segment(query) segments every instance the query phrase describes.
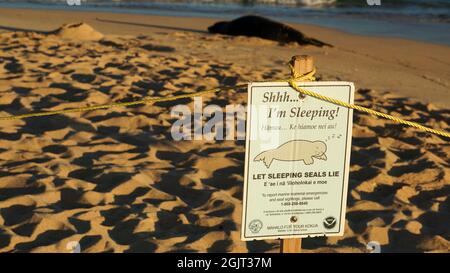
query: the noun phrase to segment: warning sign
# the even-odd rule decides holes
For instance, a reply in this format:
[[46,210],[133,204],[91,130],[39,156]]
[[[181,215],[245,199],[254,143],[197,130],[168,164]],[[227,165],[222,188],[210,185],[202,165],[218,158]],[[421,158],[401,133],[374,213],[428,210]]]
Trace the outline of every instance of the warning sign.
[[[311,97],[303,97],[286,83],[273,82],[275,83],[250,83],[248,89],[248,100],[245,171],[244,201],[242,227],[242,240],[290,238],[316,236],[342,236],[344,231],[346,201],[350,156],[352,125],[352,110]],[[353,104],[354,85],[348,82],[304,82],[298,86],[318,93]]]

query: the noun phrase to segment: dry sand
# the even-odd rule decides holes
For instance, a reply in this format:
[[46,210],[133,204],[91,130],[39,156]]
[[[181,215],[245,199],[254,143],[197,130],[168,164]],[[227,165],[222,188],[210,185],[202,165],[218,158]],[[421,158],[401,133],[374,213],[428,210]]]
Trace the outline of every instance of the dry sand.
[[[279,241],[241,242],[239,236],[241,218],[244,148],[244,141],[172,141],[169,129],[174,119],[170,114],[170,107],[180,103],[192,104],[190,99],[183,101],[21,120],[0,122],[0,251],[67,252],[67,243],[78,240],[83,252],[162,252],[173,251],[226,252],[279,252]],[[239,82],[286,78],[288,74],[286,63],[292,55],[311,54],[316,59],[319,79],[354,81],[357,87],[356,103],[444,130],[449,130],[450,112],[449,108],[450,48],[446,47],[397,39],[368,38],[311,26],[296,26],[308,35],[333,44],[334,48],[300,47],[296,45],[281,46],[274,42],[253,38],[217,36],[202,32],[214,20],[115,14],[1,9],[0,15],[0,75],[0,116],[40,110],[52,110],[136,99],[146,96],[163,96],[188,93],[222,85],[233,85]],[[346,229],[344,237],[303,239],[303,247],[306,252],[365,252],[368,241],[380,241],[384,252],[447,252],[450,248],[450,146],[447,139],[355,112]],[[246,89],[238,89],[204,97],[204,102],[221,105],[246,103]],[[84,22],[88,24],[59,27],[68,22]],[[12,31],[17,29],[54,32]]]

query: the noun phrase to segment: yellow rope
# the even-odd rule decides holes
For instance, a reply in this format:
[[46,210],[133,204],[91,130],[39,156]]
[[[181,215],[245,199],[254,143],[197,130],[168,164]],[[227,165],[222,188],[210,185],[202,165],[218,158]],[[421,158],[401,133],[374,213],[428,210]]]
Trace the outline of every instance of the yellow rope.
[[32,113],[17,115],[13,115],[4,117],[0,117],[0,121],[5,120],[15,120],[28,118],[33,117],[38,117],[54,115],[70,113],[92,111],[92,110],[105,109],[117,107],[124,107],[145,104],[170,101],[204,95],[211,93],[215,93],[236,88],[241,88],[247,86],[246,84],[242,84],[231,87],[226,87],[218,88],[187,94],[173,96],[167,97],[150,97],[139,100],[132,101],[128,102],[121,102],[101,105],[97,105],[75,108],[59,110],[40,112]]
[[374,116],[380,117],[391,120],[395,122],[413,127],[423,131],[439,135],[450,138],[450,133],[430,128],[414,122],[409,121],[387,114],[374,110],[361,106],[349,103],[336,99],[308,90],[302,88],[297,85],[296,81],[299,81],[299,79],[305,80],[305,79],[313,81],[316,79],[313,76],[315,72],[315,69],[309,73],[304,75],[298,75],[291,65],[290,66],[292,78],[288,80],[289,85],[294,89],[302,94],[314,97],[318,99],[326,101],[337,105],[356,110],[370,114]]
[[[118,107],[123,107],[160,102],[172,101],[180,99],[187,98],[234,89],[246,87],[246,84],[239,84],[239,85],[228,87],[220,87],[193,93],[186,94],[167,97],[150,97],[129,102],[121,102],[101,105],[97,105],[59,110],[32,113],[17,115],[13,115],[4,117],[0,117],[0,121],[11,120],[16,120],[34,117],[40,117],[54,115],[88,111]],[[297,73],[291,65],[290,66],[292,77],[286,80],[275,80],[278,82],[288,82],[291,87],[302,94],[307,95],[341,106],[349,108],[394,121],[398,123],[410,126],[421,130],[427,132],[450,138],[450,133],[429,128],[417,123],[405,120],[380,112],[364,107],[348,103],[323,95],[299,87],[296,83],[296,81],[314,81],[315,79],[314,75],[316,71],[315,69],[307,74],[301,75]]]

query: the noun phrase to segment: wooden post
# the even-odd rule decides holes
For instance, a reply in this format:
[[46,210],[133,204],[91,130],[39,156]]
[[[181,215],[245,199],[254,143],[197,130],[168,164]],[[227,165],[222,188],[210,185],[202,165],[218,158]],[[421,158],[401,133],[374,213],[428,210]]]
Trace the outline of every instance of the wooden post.
[[293,56],[291,60],[291,65],[293,65],[295,71],[299,73],[300,74],[305,74],[313,70],[314,68],[314,64],[312,56],[306,55],[295,55],[297,56]]
[[[293,65],[295,71],[300,74],[306,74],[314,69],[314,65],[312,56],[306,55],[297,55],[292,57],[291,61],[291,65]],[[292,239],[283,239],[279,241],[281,241],[280,252],[283,253],[301,253],[301,238],[294,238]]]
[[280,252],[283,253],[300,253],[301,251],[301,238],[293,238],[291,239],[281,239],[280,242],[281,240]]

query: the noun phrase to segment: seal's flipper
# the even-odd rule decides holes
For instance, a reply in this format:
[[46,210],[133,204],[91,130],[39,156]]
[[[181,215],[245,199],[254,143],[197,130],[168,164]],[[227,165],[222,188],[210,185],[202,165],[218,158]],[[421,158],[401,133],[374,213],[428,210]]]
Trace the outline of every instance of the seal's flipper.
[[327,155],[326,157],[325,153],[321,154],[323,155],[317,156],[315,158],[326,161],[327,159]]
[[314,161],[312,157],[308,158],[306,158],[303,160],[305,164],[306,165],[310,165],[314,163]]
[[254,161],[263,161],[267,168],[269,168],[274,159],[273,150],[268,150],[270,151],[266,151],[259,154],[254,158]]
[[[303,41],[302,42],[304,43],[314,45],[320,47],[326,46],[330,47],[334,47],[332,45],[321,41],[313,38],[307,38]],[[300,42],[297,43],[301,44]]]

